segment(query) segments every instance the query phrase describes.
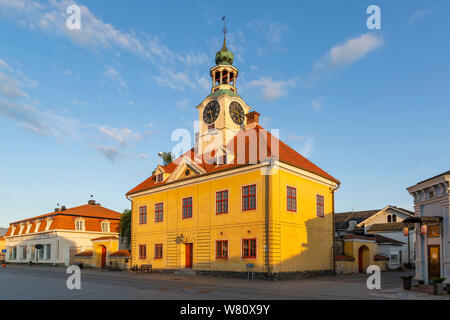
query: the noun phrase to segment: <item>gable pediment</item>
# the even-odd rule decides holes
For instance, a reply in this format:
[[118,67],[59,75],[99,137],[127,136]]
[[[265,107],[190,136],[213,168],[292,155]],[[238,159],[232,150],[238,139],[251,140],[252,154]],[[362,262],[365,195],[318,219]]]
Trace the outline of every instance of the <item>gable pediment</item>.
[[171,175],[166,182],[170,182],[189,177],[200,175],[206,173],[204,169],[187,157],[184,157],[177,166],[173,173]]

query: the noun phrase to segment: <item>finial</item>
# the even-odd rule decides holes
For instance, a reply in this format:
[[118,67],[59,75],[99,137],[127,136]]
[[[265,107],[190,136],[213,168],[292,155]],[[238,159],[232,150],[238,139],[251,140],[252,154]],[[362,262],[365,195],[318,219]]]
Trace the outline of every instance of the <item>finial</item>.
[[224,27],[223,29],[224,37],[224,47],[226,47],[226,35],[228,32],[226,26],[226,16],[223,16],[222,19]]

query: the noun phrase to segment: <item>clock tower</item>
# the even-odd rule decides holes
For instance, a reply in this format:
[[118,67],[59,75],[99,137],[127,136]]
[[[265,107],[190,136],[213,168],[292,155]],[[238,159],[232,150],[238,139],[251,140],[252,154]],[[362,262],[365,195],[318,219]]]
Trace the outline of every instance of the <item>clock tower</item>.
[[197,108],[199,113],[198,149],[200,154],[217,150],[222,146],[226,146],[239,130],[244,129],[246,124],[246,115],[251,109],[239,95],[237,90],[236,81],[240,71],[233,65],[234,55],[226,46],[226,39],[225,35],[222,49],[218,51],[215,57],[215,61],[216,65],[210,69],[210,75],[212,79],[212,85],[211,92]]

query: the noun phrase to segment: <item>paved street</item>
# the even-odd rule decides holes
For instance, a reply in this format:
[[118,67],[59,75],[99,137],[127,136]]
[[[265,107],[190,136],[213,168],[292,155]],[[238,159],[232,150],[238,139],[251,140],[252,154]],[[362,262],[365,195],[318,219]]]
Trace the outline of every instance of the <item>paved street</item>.
[[86,269],[82,270],[81,290],[68,290],[66,286],[68,275],[65,268],[57,268],[33,266],[21,266],[10,265],[0,269],[0,299],[180,299],[184,300],[199,299],[227,299],[231,300],[266,299],[446,299],[442,297],[438,297],[416,292],[403,291],[400,276],[406,274],[395,272],[382,274],[382,290],[368,290],[366,286],[367,275],[332,276],[301,280],[289,280],[275,281],[234,279],[199,276],[192,276],[154,273],[150,274],[138,274],[127,272],[114,272]]

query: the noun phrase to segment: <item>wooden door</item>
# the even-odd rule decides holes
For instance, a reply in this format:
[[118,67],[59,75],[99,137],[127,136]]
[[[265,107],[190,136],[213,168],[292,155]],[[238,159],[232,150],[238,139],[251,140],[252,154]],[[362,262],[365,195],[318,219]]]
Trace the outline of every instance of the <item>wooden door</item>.
[[191,243],[187,243],[189,244],[185,244],[185,267],[188,268],[192,268],[193,262],[193,244]]
[[363,249],[361,246],[358,251],[358,269],[359,273],[362,273],[363,271]]
[[103,270],[106,266],[106,248],[105,246],[101,246],[102,253],[101,262],[101,267]]
[[440,249],[439,245],[431,245],[429,246],[428,247],[428,266],[429,279],[430,281],[432,277],[441,277],[440,266]]

